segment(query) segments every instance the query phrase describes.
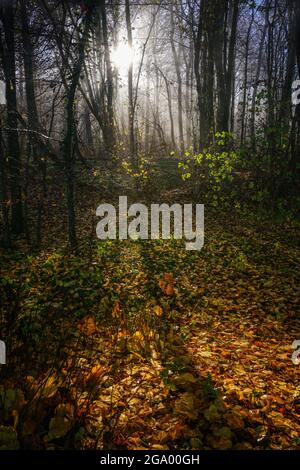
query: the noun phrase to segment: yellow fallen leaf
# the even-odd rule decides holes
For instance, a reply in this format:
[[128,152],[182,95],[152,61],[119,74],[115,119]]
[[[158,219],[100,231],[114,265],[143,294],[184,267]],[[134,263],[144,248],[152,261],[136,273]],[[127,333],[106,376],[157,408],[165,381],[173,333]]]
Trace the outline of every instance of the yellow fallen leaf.
[[179,376],[174,379],[175,384],[178,385],[185,386],[196,383],[197,382],[197,378],[190,373],[187,372],[187,373],[180,374]]
[[140,331],[136,331],[133,335],[133,338],[139,340],[144,340],[144,336],[143,335]]
[[157,305],[154,308],[154,313],[159,317],[161,317],[163,314],[163,310],[161,306]]
[[202,357],[207,358],[211,357],[212,356],[212,352],[210,351],[200,351],[199,353]]

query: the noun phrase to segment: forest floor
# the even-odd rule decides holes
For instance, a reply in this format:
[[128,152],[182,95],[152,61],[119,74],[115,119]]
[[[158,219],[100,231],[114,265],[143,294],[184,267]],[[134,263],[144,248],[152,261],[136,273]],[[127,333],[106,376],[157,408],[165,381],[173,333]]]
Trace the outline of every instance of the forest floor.
[[[198,252],[187,252],[182,241],[87,241],[82,257],[70,256],[57,246],[32,255],[21,241],[13,253],[1,253],[1,311],[9,357],[8,366],[1,366],[2,382],[0,386],[0,448],[35,448],[181,449],[300,449],[300,368],[291,361],[293,340],[300,338],[299,303],[300,254],[299,226],[291,221],[279,224],[226,214],[220,219],[207,213],[204,248]],[[59,219],[48,227],[47,237],[56,241],[55,232],[64,221]],[[85,232],[93,224],[85,217]]]

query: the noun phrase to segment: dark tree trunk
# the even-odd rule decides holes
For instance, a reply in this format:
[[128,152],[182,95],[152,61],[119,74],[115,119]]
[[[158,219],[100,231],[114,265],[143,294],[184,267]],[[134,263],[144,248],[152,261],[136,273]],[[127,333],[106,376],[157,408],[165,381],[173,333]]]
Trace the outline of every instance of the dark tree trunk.
[[74,196],[74,152],[76,144],[77,134],[74,111],[76,91],[79,83],[80,77],[84,62],[85,54],[85,47],[88,35],[90,23],[90,19],[88,16],[85,20],[85,26],[80,38],[78,48],[78,57],[73,67],[71,76],[72,76],[71,82],[68,86],[67,90],[66,107],[66,131],[63,146],[63,152],[66,181],[66,192],[68,219],[68,235],[70,248],[73,252],[77,252],[78,246],[76,232],[76,222]]
[[[254,81],[252,97],[251,108],[250,132],[252,144],[252,148],[254,152],[256,148],[255,125],[255,113],[257,93],[258,92],[260,75],[261,71],[262,61],[264,46],[266,35],[268,23],[267,22],[267,14],[266,14],[264,27],[263,30],[259,46],[256,73]],[[268,1],[266,0],[266,7]]]
[[180,149],[183,154],[184,151],[184,144],[183,123],[183,119],[182,96],[182,82],[180,62],[179,55],[176,49],[174,41],[175,27],[174,21],[174,17],[173,4],[171,7],[171,28],[170,39],[174,62],[176,73],[178,89],[177,94],[178,108],[177,113],[178,111],[178,125],[180,145]]
[[237,27],[239,14],[239,10],[240,0],[234,0],[233,5],[233,11],[232,18],[230,39],[229,43],[228,58],[228,62],[227,69],[225,73],[225,97],[223,119],[223,130],[228,131],[229,129],[229,120],[231,120],[230,128],[234,127],[233,126],[233,118],[230,119],[230,115],[233,116],[233,108],[234,104],[233,101],[234,95],[233,90],[234,86],[235,64],[235,55],[236,45]]
[[27,103],[28,127],[34,130],[38,130],[39,125],[38,118],[38,113],[36,103],[34,84],[33,61],[33,49],[30,37],[28,22],[26,4],[22,0],[20,3],[20,7],[22,30],[23,55],[25,78],[26,101]]
[[110,51],[108,39],[107,17],[106,12],[105,0],[101,0],[100,5],[101,18],[105,60],[107,80],[107,109],[106,136],[105,134],[106,145],[109,150],[113,150],[115,143],[115,124],[114,120],[113,97],[114,84],[113,81],[113,74],[110,55]]
[[[129,132],[129,142],[130,154],[134,168],[138,167],[137,166],[137,157],[136,153],[135,132],[134,128],[135,118],[135,114],[133,92],[133,65],[132,61],[129,65],[128,74],[128,110]],[[128,44],[129,48],[132,48],[132,34],[131,17],[129,0],[125,0],[126,23]]]
[[0,118],[0,178],[0,199],[2,215],[3,225],[2,235],[3,235],[2,243],[5,248],[9,248],[11,245],[10,231],[9,216],[9,212],[8,199],[9,201],[7,178],[7,167],[6,160],[4,152],[2,136],[1,127],[2,127],[1,116]]
[[8,2],[0,7],[0,18],[2,21],[4,32],[4,41],[0,40],[0,49],[6,86],[7,123],[8,130],[7,134],[9,178],[11,201],[11,229],[16,234],[22,233],[23,229],[23,209],[22,200],[21,177],[21,163],[18,132],[17,128],[18,123],[17,114],[16,79],[15,54],[14,19],[15,9],[14,2]]
[[246,131],[246,115],[247,103],[248,81],[248,70],[249,52],[251,33],[252,27],[254,20],[254,9],[252,9],[252,16],[248,27],[246,39],[245,50],[245,56],[244,73],[243,96],[242,106],[241,123],[241,134],[240,141],[242,147],[245,143]]
[[[37,222],[37,246],[40,246],[42,235],[42,222],[44,210],[44,205],[47,191],[46,178],[46,156],[48,152],[48,148],[42,141],[37,138],[40,128],[36,100],[34,84],[33,53],[33,48],[30,36],[28,21],[28,14],[25,2],[20,1],[20,13],[22,29],[23,55],[25,78],[25,83],[27,110],[27,117],[28,127],[31,132],[28,133],[28,149],[26,175],[28,176],[28,166],[31,154],[34,161],[38,164],[40,171],[40,178],[39,185],[41,189],[39,196]],[[26,177],[24,185],[24,192],[25,196],[24,211],[26,216],[27,211],[28,177]],[[42,159],[38,154],[38,150],[43,155]],[[26,226],[27,239],[29,234]],[[25,216],[25,220],[28,218]]]
[[[291,134],[292,136],[292,146],[290,167],[291,171],[295,176],[297,171],[299,175],[300,155],[300,104],[296,104],[295,115],[293,119]],[[297,61],[298,73],[298,77],[300,77],[300,4],[298,0],[295,0],[294,7],[295,5],[295,28],[294,33],[295,49]],[[297,177],[299,182],[299,176]]]

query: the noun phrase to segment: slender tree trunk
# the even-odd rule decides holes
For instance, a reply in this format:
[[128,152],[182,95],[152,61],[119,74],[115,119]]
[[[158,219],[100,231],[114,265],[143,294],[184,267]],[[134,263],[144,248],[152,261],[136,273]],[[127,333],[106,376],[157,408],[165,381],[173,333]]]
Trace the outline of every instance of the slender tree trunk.
[[[255,127],[255,116],[256,100],[259,84],[262,62],[263,52],[267,29],[267,18],[266,16],[264,26],[259,46],[259,50],[258,55],[256,73],[253,88],[251,107],[250,129],[250,133],[252,144],[252,148],[254,152],[256,148]],[[269,0],[266,0],[266,7]]]
[[174,150],[176,147],[175,137],[174,128],[174,123],[172,107],[172,101],[170,85],[167,80],[168,79],[165,79],[166,89],[167,93],[168,107],[170,123],[171,137],[172,145]]
[[241,135],[240,140],[241,146],[243,146],[245,142],[245,138],[246,128],[245,124],[246,116],[247,98],[248,88],[248,70],[249,52],[250,40],[252,27],[254,20],[254,7],[252,10],[252,16],[248,27],[246,39],[245,50],[245,57],[244,74],[244,78],[243,99],[242,103],[241,126]]
[[68,235],[70,247],[73,252],[77,252],[78,246],[76,232],[76,221],[74,195],[74,150],[76,142],[76,128],[74,111],[76,91],[78,86],[85,56],[85,47],[88,35],[90,23],[90,18],[86,18],[84,30],[81,34],[79,41],[78,52],[78,57],[74,64],[71,74],[72,78],[67,90],[66,107],[66,132],[63,147],[63,152],[66,181],[66,192],[68,219]]
[[228,130],[228,117],[227,112],[227,123],[225,119],[226,93],[225,70],[226,64],[224,56],[225,44],[224,45],[225,27],[225,22],[227,6],[223,0],[214,1],[214,8],[211,7],[211,13],[213,16],[213,26],[210,32],[210,43],[212,40],[212,34],[214,35],[213,46],[214,44],[213,53],[214,62],[216,73],[216,79],[218,100],[216,122],[216,129],[219,131]]
[[199,122],[199,147],[201,147],[200,141],[202,137],[201,128],[201,115],[202,109],[201,111],[202,97],[202,87],[200,71],[200,56],[201,52],[202,30],[203,8],[203,2],[201,2],[201,6],[200,8],[197,27],[197,31],[194,37],[194,68],[196,85],[197,97],[198,116]]
[[84,108],[83,116],[84,124],[84,133],[86,144],[91,147],[93,147],[93,136],[91,123],[90,114],[90,110],[89,108],[85,103]]
[[24,227],[23,220],[22,190],[21,187],[21,173],[20,175],[21,162],[18,132],[16,129],[18,124],[17,113],[16,82],[15,49],[14,24],[14,2],[7,2],[0,7],[0,18],[2,21],[4,32],[4,41],[0,40],[0,53],[2,61],[6,87],[7,119],[7,126],[9,130],[7,134],[9,179],[11,200],[11,225],[12,231],[16,234],[22,233]]
[[[135,119],[133,91],[133,63],[131,62],[128,69],[128,110],[129,132],[129,142],[130,154],[134,168],[138,167],[137,166],[137,160],[135,138],[135,132],[134,125]],[[130,5],[129,0],[125,0],[126,25],[127,31],[127,35],[128,45],[131,50],[133,45],[132,36],[132,29],[131,20]]]
[[9,211],[8,200],[9,200],[7,176],[7,167],[3,144],[1,126],[2,128],[2,124],[1,117],[0,115],[0,200],[2,216],[3,226],[3,240],[2,240],[4,248],[10,248],[11,244],[10,232],[9,215]]
[[38,120],[38,113],[37,109],[34,85],[33,62],[33,49],[30,37],[28,22],[26,4],[22,0],[20,3],[20,7],[22,30],[23,55],[25,78],[26,101],[27,103],[28,125],[29,129],[38,130],[39,125]]
[[100,6],[102,25],[103,40],[104,46],[105,60],[107,79],[107,129],[107,134],[106,138],[109,149],[113,149],[115,142],[115,126],[114,119],[113,98],[114,82],[113,78],[113,74],[110,55],[110,50],[108,40],[107,18],[106,11],[105,0],[101,0]]
[[213,24],[212,5],[209,0],[202,0],[200,7],[198,24],[195,39],[194,65],[198,103],[199,123],[199,131],[200,135],[199,144],[200,149],[209,144],[215,129],[214,120],[214,31]]
[[178,127],[179,133],[180,147],[182,154],[184,151],[184,146],[183,119],[182,96],[182,82],[180,62],[179,55],[175,46],[174,38],[175,30],[174,17],[173,4],[171,7],[171,32],[170,39],[174,62],[176,73],[178,89],[177,95],[178,105]]
[[146,82],[146,87],[145,106],[145,150],[147,154],[149,152],[150,130],[150,62],[148,59],[146,69],[147,72],[146,75],[147,75]]
[[[40,130],[34,84],[33,59],[33,49],[30,36],[27,11],[25,2],[21,1],[20,4],[20,11],[22,30],[23,53],[23,57],[25,77],[25,83],[27,110],[27,114],[28,128],[33,131],[36,132]],[[40,246],[42,234],[42,222],[44,210],[44,204],[47,192],[46,177],[46,156],[47,150],[46,145],[42,145],[41,140],[37,146],[36,134],[29,132],[28,135],[28,151],[26,167],[26,183],[24,186],[24,192],[27,197],[27,186],[29,170],[30,155],[32,154],[34,161],[38,163],[41,175],[40,188],[41,186],[41,193],[39,196],[37,222],[37,246]],[[38,147],[40,147],[41,152],[45,154],[41,158],[37,155]],[[25,197],[24,212],[28,211],[27,201]],[[26,228],[27,238],[29,238],[28,230]],[[28,220],[26,216],[24,220]]]
[[172,107],[172,99],[171,95],[170,84],[165,74],[157,67],[157,68],[161,74],[164,80],[166,88],[168,105],[168,109],[170,122],[171,140],[173,148],[174,150],[176,147],[175,136],[174,127],[174,123]]
[[[292,174],[295,175],[297,171],[299,173],[297,178],[299,183],[299,179],[300,151],[300,104],[296,104],[295,114],[293,120],[292,127],[294,127],[291,132],[293,137],[292,142],[291,156],[290,167]],[[295,0],[295,23],[296,27],[294,32],[296,53],[298,73],[298,77],[300,77],[300,5],[299,1]],[[297,124],[297,131],[296,128],[296,122]]]
[[233,11],[232,18],[230,39],[229,43],[228,58],[228,64],[227,69],[225,73],[226,80],[225,81],[225,94],[224,111],[223,120],[224,118],[223,127],[226,132],[229,128],[229,119],[230,121],[230,128],[233,132],[234,122],[234,105],[235,73],[235,54],[236,46],[237,28],[239,13],[240,0],[234,0],[233,5]]
[[204,46],[205,50],[204,53],[203,76],[204,74],[203,85],[203,90],[202,95],[204,99],[204,106],[205,114],[201,117],[203,133],[205,139],[203,143],[207,146],[215,133],[214,112],[214,53],[213,32],[213,28],[211,23],[210,14],[210,8],[207,3],[208,25]]

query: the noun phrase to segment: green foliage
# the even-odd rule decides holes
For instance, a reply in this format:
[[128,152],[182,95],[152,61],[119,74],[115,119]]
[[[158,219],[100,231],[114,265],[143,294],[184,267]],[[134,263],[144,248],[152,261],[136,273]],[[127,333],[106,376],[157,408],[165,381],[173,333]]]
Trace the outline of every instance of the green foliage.
[[203,388],[206,395],[209,399],[213,400],[218,398],[219,397],[219,393],[217,389],[215,389],[212,378],[211,374],[209,373],[203,382]]
[[[98,306],[103,295],[101,266],[97,264],[92,264],[81,258],[64,256],[56,252],[48,256],[28,257],[18,268],[15,275],[18,280],[19,301],[20,305],[14,327],[14,334],[31,349],[35,349],[37,345],[45,343],[52,336],[56,326],[62,335],[72,335],[72,328],[67,328],[68,321],[73,322],[90,312],[99,318],[103,315]],[[1,283],[13,283],[8,279],[3,277]]]
[[239,154],[234,147],[234,142],[232,133],[226,132],[217,132],[215,135],[215,140],[209,147],[205,148],[199,154],[192,151],[185,152],[183,161],[178,163],[178,167],[181,171],[181,176],[184,181],[189,180],[191,184],[195,186],[200,194],[208,198],[212,205],[216,205],[225,198],[227,192],[230,188],[230,183],[232,183],[234,178],[234,171],[239,158]]
[[148,163],[146,159],[144,158],[139,158],[138,163],[135,168],[131,162],[125,161],[121,164],[126,173],[131,177],[142,182],[143,182],[147,181],[149,176]]
[[[229,132],[217,132],[212,142],[199,153],[190,148],[184,154],[178,166],[182,181],[189,186],[197,198],[209,205],[217,207],[234,205],[238,210],[242,210],[245,205],[250,207],[262,210],[272,210],[274,214],[294,217],[299,209],[299,205],[297,201],[297,172],[291,170],[291,163],[289,155],[289,133],[284,131],[281,124],[277,124],[272,127],[261,126],[256,132],[255,142],[247,142],[244,147],[238,148],[233,134]],[[292,214],[289,210],[292,204],[293,209]],[[263,100],[263,94],[259,99]]]
[[296,171],[292,170],[290,151],[290,134],[287,128],[286,129],[280,121],[271,126],[261,126],[256,129],[255,140],[246,143],[244,148],[240,150],[239,170],[243,176],[239,181],[240,193],[243,191],[244,198],[257,207],[271,209],[276,212],[280,212],[283,205],[287,208],[295,205],[295,201],[297,197],[297,183],[299,176]]

